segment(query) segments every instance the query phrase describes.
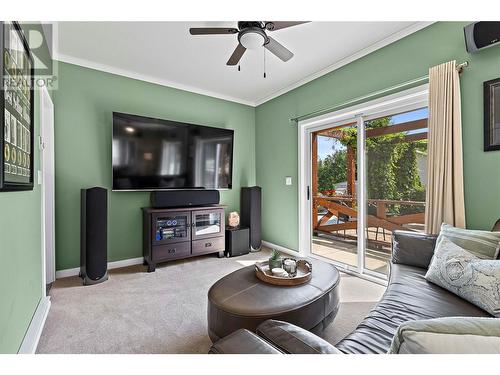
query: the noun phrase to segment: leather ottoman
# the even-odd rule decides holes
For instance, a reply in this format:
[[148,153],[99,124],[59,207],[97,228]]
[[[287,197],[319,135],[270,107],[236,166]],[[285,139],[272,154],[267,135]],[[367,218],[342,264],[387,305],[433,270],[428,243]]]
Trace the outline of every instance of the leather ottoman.
[[339,307],[339,288],[340,276],[338,271],[333,265],[317,260],[309,259],[313,266],[312,278],[308,283],[298,286],[277,286],[268,284],[261,281],[255,276],[254,265],[245,267],[222,278],[211,287],[208,293],[208,332],[212,343],[242,328],[255,332],[257,327],[269,318],[291,323],[314,333],[321,335],[325,327],[334,319]]

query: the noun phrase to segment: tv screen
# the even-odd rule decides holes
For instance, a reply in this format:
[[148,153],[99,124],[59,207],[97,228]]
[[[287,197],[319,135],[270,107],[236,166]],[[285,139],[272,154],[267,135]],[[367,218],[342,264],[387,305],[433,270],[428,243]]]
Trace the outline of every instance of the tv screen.
[[232,185],[232,164],[234,131],[226,129],[203,126],[120,113],[113,113],[112,165],[113,169],[113,190],[152,190],[175,189],[195,189],[199,188],[214,189],[230,189]]

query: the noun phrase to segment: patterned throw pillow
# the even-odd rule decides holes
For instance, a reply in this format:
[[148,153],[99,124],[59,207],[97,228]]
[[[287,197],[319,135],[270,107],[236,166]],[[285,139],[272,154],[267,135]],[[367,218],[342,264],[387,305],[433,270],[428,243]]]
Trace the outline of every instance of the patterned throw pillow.
[[472,230],[457,228],[443,222],[436,245],[437,247],[442,238],[446,238],[455,244],[477,256],[482,259],[498,259],[500,254],[500,232],[493,232],[477,230]]
[[425,276],[427,280],[455,294],[488,312],[496,317],[500,317],[500,260],[485,260],[481,259],[452,242],[445,237],[436,245],[435,252],[428,270]]

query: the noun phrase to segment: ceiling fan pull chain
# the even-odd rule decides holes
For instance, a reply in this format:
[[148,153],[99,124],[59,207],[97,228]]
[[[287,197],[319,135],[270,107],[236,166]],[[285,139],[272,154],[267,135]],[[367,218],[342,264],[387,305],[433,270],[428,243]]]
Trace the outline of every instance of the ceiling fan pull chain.
[[263,48],[264,52],[264,72],[263,77],[266,78],[266,50],[264,49]]

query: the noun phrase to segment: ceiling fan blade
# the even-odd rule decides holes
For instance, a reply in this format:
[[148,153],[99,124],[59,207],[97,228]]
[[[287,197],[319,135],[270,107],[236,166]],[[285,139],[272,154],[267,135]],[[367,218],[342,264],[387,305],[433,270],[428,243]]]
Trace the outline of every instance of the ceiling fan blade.
[[237,65],[244,53],[245,53],[246,49],[245,47],[238,43],[238,44],[236,48],[231,56],[227,62],[227,66],[228,65],[232,66]]
[[294,26],[301,24],[311,22],[309,21],[265,21],[265,26],[267,30],[272,31],[278,30]]
[[293,53],[274,39],[268,36],[269,41],[264,46],[264,47],[283,61],[285,62],[289,60],[293,57]]
[[234,28],[190,28],[189,31],[191,35],[207,35],[226,34],[233,34],[238,33],[238,29]]

